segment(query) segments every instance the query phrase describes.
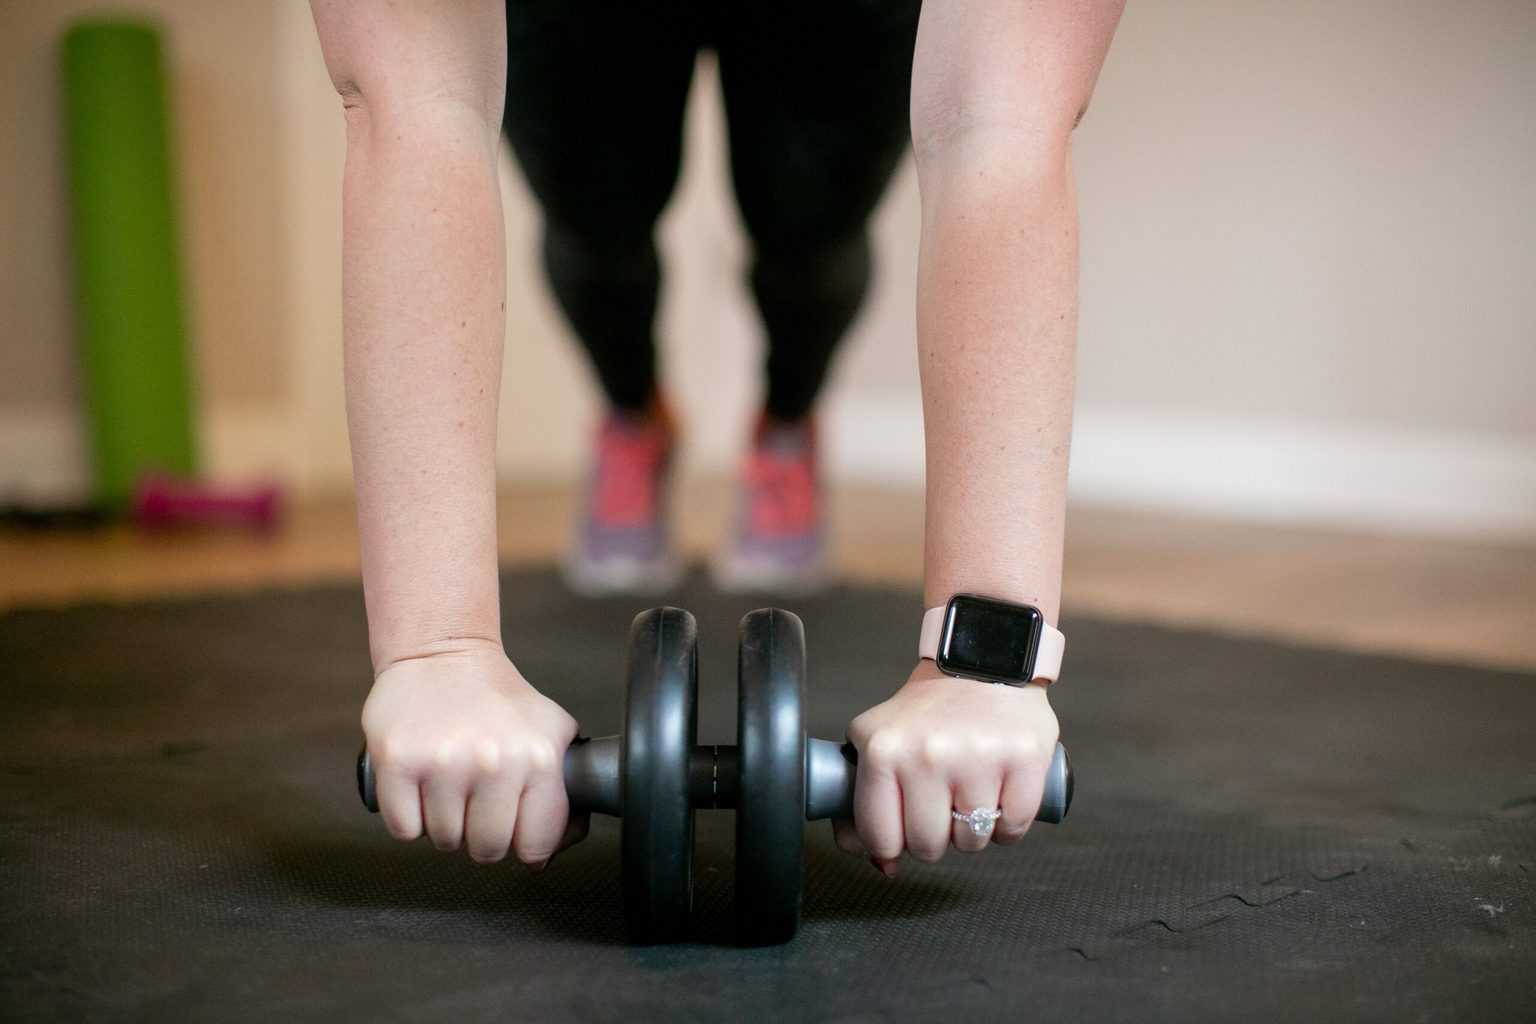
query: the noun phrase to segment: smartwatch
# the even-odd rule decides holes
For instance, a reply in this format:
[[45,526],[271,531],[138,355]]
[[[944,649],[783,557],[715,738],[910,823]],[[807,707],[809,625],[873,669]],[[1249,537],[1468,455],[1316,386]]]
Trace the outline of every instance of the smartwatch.
[[956,677],[1023,687],[1034,681],[1049,683],[1058,679],[1065,645],[1065,635],[1046,622],[1037,607],[971,594],[955,594],[945,605],[926,610],[920,636],[919,657],[933,660],[942,673]]

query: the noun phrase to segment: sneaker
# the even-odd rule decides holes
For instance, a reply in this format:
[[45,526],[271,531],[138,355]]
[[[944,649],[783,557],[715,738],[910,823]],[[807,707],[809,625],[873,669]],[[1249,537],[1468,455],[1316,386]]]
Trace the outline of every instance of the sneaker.
[[566,581],[573,590],[586,595],[653,593],[671,588],[680,578],[680,563],[672,547],[667,514],[668,480],[675,433],[665,409],[658,404],[653,412],[642,414],[612,411],[604,418],[597,431],[595,456],[574,543],[564,563]]
[[804,594],[818,589],[825,581],[825,535],[822,498],[817,466],[815,426],[811,418],[796,422],[772,421],[765,416],[760,419],[741,476],[738,518],[730,550],[714,564],[716,586],[728,591],[769,592],[781,594]]

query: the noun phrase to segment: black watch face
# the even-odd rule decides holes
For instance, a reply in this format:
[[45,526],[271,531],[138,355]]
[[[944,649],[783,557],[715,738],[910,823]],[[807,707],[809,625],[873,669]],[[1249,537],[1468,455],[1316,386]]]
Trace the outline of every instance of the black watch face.
[[936,663],[945,673],[989,680],[1026,682],[1032,677],[1037,649],[1044,624],[1043,615],[1034,607],[967,595],[956,595],[951,601]]

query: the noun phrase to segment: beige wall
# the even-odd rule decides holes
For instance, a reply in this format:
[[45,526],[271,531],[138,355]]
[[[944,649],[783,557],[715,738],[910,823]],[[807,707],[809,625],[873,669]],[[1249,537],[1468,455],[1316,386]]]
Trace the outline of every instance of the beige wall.
[[[1536,535],[1536,290],[1536,202],[1536,6],[1522,0],[1181,3],[1132,2],[1076,147],[1084,226],[1081,374],[1073,486],[1079,497],[1206,509],[1233,514]],[[304,3],[158,1],[170,32],[193,328],[210,467],[224,475],[273,470],[312,490],[345,484],[347,465],[337,340],[341,130]],[[60,24],[93,4],[0,0],[0,231],[0,490],[65,493],[84,479],[75,418],[54,46]],[[670,271],[662,318],[666,371],[692,425],[688,472],[728,468],[756,390],[757,326],[736,280],[743,253],[719,151],[720,111],[707,69],[694,96],[684,181],[661,229]],[[916,481],[922,474],[910,303],[915,261],[916,193],[904,169],[877,218],[882,278],[837,367],[827,411],[833,469],[840,476]],[[593,401],[581,366],[541,285],[533,259],[537,218],[510,163],[505,184],[511,276],[501,461],[506,474],[571,476],[577,469]]]
[[[296,375],[285,330],[289,236],[283,185],[281,85],[275,73],[281,54],[282,9],[265,4],[155,0],[131,8],[163,22],[169,28],[169,85],[193,367],[204,412],[229,420],[280,407],[291,401]],[[84,475],[68,246],[67,170],[61,116],[58,43],[66,27],[78,17],[125,9],[88,0],[0,1],[0,232],[0,454],[0,494],[64,495],[78,490]]]
[[1446,3],[1426,0],[1322,0],[1324,2],[1132,4],[1078,152],[1089,258],[1085,260],[1084,399],[1117,406],[1219,413],[1490,433],[1536,433],[1536,301],[1528,284],[1536,274],[1536,6],[1523,0]]
[[[278,89],[273,74],[278,48],[278,11],[266,4],[163,2],[137,5],[166,19],[174,26],[171,87],[185,256],[194,286],[189,290],[191,330],[197,338],[198,378],[210,401],[269,403],[283,400],[291,374],[278,336],[284,236],[279,178],[272,173],[279,144]],[[0,256],[0,307],[5,310],[5,336],[0,339],[0,400],[8,409],[73,400],[76,391],[67,245],[68,215],[57,45],[66,24],[102,6],[85,0],[11,1],[0,5],[0,112],[6,135],[0,151],[0,215],[7,239]]]

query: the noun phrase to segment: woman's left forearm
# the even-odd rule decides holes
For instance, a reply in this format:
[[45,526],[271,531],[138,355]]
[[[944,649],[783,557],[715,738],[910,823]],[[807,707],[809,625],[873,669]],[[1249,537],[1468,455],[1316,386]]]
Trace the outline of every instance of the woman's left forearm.
[[1059,616],[1068,464],[1074,394],[1077,311],[1078,228],[1070,136],[1086,109],[1124,0],[1045,0],[1021,6],[986,0],[953,0],[923,8],[913,69],[912,126],[923,218],[918,280],[917,329],[925,420],[927,471],[925,598],[929,608],[967,590],[1036,606],[1052,624]]
[[924,407],[927,463],[925,602],[931,608],[958,592],[973,592],[1038,606],[1049,623],[1059,619],[1068,460],[1072,421],[1077,298],[1077,227],[1068,152],[1029,152],[1027,141],[1006,136],[996,139],[965,138],[920,157],[923,203],[923,232],[919,274],[917,327]]

